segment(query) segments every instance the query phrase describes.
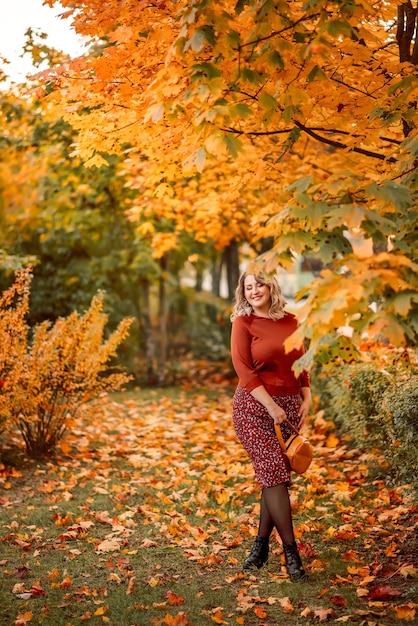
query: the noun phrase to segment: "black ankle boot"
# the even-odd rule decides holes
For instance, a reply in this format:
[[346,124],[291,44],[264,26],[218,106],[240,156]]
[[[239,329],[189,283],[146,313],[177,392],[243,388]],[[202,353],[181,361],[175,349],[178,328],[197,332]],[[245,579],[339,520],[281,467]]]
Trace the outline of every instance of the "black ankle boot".
[[268,559],[269,547],[269,537],[264,537],[256,536],[251,552],[247,559],[244,562],[243,566],[243,570],[247,570],[251,569],[255,567],[259,569],[266,563]]
[[284,551],[286,568],[292,582],[298,582],[307,580],[308,576],[304,570],[299,553],[297,546],[295,541],[290,544],[283,544],[283,549]]

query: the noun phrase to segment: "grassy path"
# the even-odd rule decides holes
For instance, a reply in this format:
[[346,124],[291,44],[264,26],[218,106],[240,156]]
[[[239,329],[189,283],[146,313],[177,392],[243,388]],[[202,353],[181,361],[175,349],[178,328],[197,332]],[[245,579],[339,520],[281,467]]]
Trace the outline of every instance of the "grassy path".
[[247,457],[234,436],[230,416],[232,389],[219,387],[220,391],[187,392],[180,389],[122,394],[106,402],[92,424],[77,423],[56,458],[46,462],[29,461],[13,447],[3,447],[0,481],[0,626],[106,624],[113,626],[152,625],[204,626],[214,624],[257,626],[294,626],[321,623],[378,626],[392,626],[416,622],[417,570],[416,510],[406,487],[390,488],[365,454],[345,447],[320,413],[311,419],[311,436],[316,446],[315,461],[305,477],[295,477],[292,495],[297,536],[311,581],[295,586],[286,578],[279,541],[273,543],[272,557],[266,567],[253,575],[241,574],[241,564],[255,535],[258,510],[258,491]]

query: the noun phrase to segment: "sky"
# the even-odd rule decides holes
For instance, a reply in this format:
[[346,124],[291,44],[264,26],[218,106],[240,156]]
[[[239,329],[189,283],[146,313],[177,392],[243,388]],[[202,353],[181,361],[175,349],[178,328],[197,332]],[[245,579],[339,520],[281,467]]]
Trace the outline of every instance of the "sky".
[[10,64],[1,66],[12,82],[23,82],[27,74],[38,71],[32,67],[29,57],[25,59],[20,58],[24,43],[24,33],[30,27],[34,30],[40,30],[48,35],[48,39],[44,43],[63,51],[75,57],[80,55],[86,50],[81,39],[71,27],[71,20],[64,20],[59,18],[59,14],[63,12],[61,5],[57,2],[52,9],[48,6],[43,6],[43,0],[7,0],[2,0],[0,27],[0,56],[7,58]]

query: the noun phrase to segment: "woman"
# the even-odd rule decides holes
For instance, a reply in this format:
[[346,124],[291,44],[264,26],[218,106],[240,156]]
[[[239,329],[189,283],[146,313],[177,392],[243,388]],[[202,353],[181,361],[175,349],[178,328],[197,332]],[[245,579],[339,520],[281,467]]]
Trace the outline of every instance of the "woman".
[[276,435],[274,425],[279,423],[285,440],[291,435],[290,428],[283,423],[286,418],[297,428],[304,426],[311,402],[309,375],[305,372],[297,378],[292,370],[292,365],[304,352],[303,348],[285,353],[284,342],[298,327],[296,316],[284,310],[286,303],[276,278],[264,279],[261,274],[242,273],[235,294],[235,302],[232,315],[231,351],[233,364],[239,379],[233,402],[233,422],[238,437],[250,456],[256,476],[262,490],[258,532],[251,553],[244,563],[243,569],[260,568],[268,561],[269,537],[275,527],[282,541],[287,571],[293,582],[307,580],[295,540],[288,489],[290,482],[290,473]]

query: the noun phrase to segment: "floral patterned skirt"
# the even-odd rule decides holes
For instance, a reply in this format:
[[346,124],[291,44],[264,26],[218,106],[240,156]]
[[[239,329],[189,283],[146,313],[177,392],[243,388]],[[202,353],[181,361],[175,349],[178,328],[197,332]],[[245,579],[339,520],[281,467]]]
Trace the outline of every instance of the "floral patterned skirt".
[[[263,405],[254,398],[245,388],[238,386],[235,392],[233,400],[233,424],[238,438],[246,450],[252,462],[256,478],[261,488],[272,487],[282,483],[291,484],[290,473],[286,465],[280,445],[276,435],[273,420]],[[272,395],[273,399],[285,412],[288,420],[297,427],[300,420],[298,413],[301,402],[300,395],[282,396]],[[293,433],[286,424],[282,424],[281,429],[285,441]]]

